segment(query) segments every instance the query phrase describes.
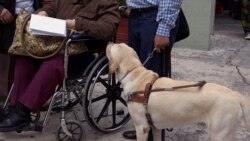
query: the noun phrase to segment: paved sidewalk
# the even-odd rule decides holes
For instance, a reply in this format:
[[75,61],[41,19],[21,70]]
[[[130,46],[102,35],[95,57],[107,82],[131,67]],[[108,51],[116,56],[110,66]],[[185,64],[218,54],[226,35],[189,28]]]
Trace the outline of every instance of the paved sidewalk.
[[[196,81],[205,80],[208,82],[214,82],[228,87],[250,97],[250,41],[244,40],[243,33],[240,22],[232,19],[224,15],[216,18],[215,25],[215,31],[212,39],[211,50],[206,51],[178,48],[174,48],[172,55],[173,78],[176,79],[189,80]],[[55,141],[55,133],[59,123],[60,114],[55,114],[51,116],[48,125],[43,133],[29,132],[25,132],[18,134],[16,132],[4,133],[0,133],[0,141]],[[187,126],[175,128],[173,132],[167,132],[166,137],[167,141],[208,141],[207,131],[204,126],[188,125]],[[130,121],[124,128],[114,133],[108,134],[100,134],[92,129],[84,122],[86,137],[86,141],[129,141],[122,138],[122,132],[129,129],[134,129]],[[235,136],[235,141],[250,141],[250,133],[247,133],[243,127],[239,127]]]

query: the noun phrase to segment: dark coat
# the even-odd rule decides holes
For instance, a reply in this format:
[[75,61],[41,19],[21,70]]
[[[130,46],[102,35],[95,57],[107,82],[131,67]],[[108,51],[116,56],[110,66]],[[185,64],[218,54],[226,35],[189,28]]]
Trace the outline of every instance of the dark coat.
[[[3,53],[7,53],[8,49],[10,46],[13,40],[14,35],[15,31],[15,21],[9,24],[3,24],[0,20],[0,52]],[[15,11],[15,4],[16,0],[0,0],[0,13],[4,7],[5,8],[8,9],[15,18],[16,18]],[[34,0],[34,8],[37,9],[42,6],[42,0]]]

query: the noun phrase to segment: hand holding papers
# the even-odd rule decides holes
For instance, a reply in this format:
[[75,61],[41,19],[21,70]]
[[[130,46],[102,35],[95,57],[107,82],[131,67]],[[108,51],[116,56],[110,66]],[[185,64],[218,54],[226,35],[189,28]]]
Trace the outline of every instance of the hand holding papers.
[[30,32],[34,35],[40,35],[57,36],[66,37],[67,35],[66,21],[64,20],[48,17],[33,14],[31,15],[30,26]]

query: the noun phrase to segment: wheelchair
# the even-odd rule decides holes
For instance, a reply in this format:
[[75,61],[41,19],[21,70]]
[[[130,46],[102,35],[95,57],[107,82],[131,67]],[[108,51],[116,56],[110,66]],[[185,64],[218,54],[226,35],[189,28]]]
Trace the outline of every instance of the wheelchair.
[[[65,77],[62,83],[58,85],[53,95],[47,103],[50,103],[41,109],[41,111],[46,111],[44,118],[40,123],[40,112],[32,113],[32,122],[17,130],[17,132],[28,131],[33,131],[42,132],[47,124],[49,116],[52,111],[60,112],[61,115],[60,120],[60,124],[56,133],[56,139],[59,141],[64,141],[69,140],[80,141],[85,139],[83,123],[85,121],[90,125],[90,127],[102,133],[109,133],[117,130],[124,126],[129,121],[130,117],[127,108],[126,102],[122,94],[123,90],[120,83],[117,80],[115,74],[109,74],[108,67],[108,61],[105,55],[105,49],[108,41],[95,39],[83,34],[72,34],[66,43],[64,54],[64,61]],[[89,50],[83,54],[72,56],[68,56],[68,49],[73,42],[84,42]],[[76,112],[72,109],[79,104],[83,113],[85,120],[80,119]],[[73,119],[67,119],[65,115],[69,112],[73,113]],[[3,108],[7,108],[11,90],[10,91]]]

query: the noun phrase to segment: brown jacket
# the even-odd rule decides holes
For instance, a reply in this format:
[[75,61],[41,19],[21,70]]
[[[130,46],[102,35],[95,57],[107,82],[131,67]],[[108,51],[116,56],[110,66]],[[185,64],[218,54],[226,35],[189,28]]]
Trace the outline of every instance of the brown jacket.
[[61,19],[75,19],[75,29],[78,31],[83,31],[88,35],[94,37],[98,39],[111,39],[115,36],[117,27],[118,24],[120,19],[120,15],[118,9],[118,4],[117,0],[53,0],[53,2],[49,5],[43,8],[38,10],[39,11],[43,10],[47,12],[47,14],[51,17],[55,17]]

